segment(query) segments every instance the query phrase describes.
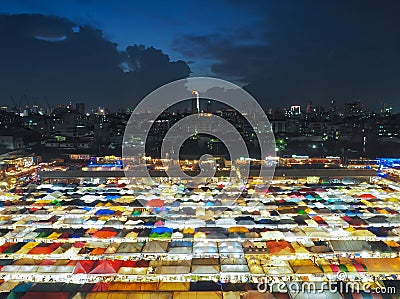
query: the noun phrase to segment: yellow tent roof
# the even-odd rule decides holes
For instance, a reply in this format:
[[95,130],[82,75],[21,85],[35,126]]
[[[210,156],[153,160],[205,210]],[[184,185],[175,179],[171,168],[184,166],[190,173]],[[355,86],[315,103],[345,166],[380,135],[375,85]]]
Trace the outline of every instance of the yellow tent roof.
[[166,291],[189,291],[190,289],[190,283],[182,282],[161,282],[158,287],[159,290]]
[[294,249],[296,253],[309,253],[309,252],[304,246],[297,242],[292,242],[291,244]]
[[[295,273],[298,274],[309,274],[322,273],[321,269],[318,266],[314,265],[304,265],[306,266],[301,266],[296,269]],[[330,267],[328,266],[323,266],[326,267]]]
[[174,292],[174,294],[173,299],[223,299],[223,297],[222,292]]
[[172,297],[172,292],[92,292],[87,294],[86,299],[171,299]]
[[293,260],[289,261],[289,262],[292,267],[309,266],[314,265],[314,262],[312,260],[306,259],[295,259],[297,260]]

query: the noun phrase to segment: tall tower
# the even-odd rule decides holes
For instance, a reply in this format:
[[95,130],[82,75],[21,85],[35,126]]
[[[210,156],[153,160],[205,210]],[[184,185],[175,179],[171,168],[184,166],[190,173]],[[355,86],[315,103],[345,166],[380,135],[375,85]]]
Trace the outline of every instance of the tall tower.
[[313,110],[312,103],[311,101],[308,101],[306,107],[306,113],[308,114],[312,113]]
[[200,103],[199,94],[196,90],[192,91],[192,97],[193,95],[192,102],[192,114],[196,114],[200,112]]

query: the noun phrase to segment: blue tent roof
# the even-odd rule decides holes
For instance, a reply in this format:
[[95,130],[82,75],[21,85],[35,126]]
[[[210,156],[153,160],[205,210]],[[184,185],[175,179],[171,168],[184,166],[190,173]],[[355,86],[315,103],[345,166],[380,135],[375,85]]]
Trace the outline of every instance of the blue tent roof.
[[114,213],[114,211],[109,209],[102,209],[98,210],[95,214],[96,215],[113,215]]
[[110,200],[114,200],[121,197],[120,195],[107,195],[106,194],[105,199]]
[[29,289],[34,283],[35,282],[23,282],[19,284],[12,289],[13,292],[27,292]]
[[166,227],[156,227],[158,228],[154,228],[151,230],[151,234],[155,233],[158,234],[162,234],[167,233],[172,234],[173,230],[173,229]]

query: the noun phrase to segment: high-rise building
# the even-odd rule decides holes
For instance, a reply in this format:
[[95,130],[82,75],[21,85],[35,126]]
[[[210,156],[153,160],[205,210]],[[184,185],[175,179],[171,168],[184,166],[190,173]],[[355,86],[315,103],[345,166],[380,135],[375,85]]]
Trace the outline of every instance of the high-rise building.
[[313,106],[311,101],[308,101],[306,107],[306,113],[309,114],[313,112]]
[[85,103],[76,103],[76,109],[80,114],[84,115],[85,113]]
[[356,101],[348,103],[345,103],[344,115],[345,117],[358,116],[362,114],[362,110],[361,103],[359,100],[356,100]]
[[292,105],[290,110],[292,115],[300,115],[301,113],[301,106],[297,105],[294,105],[293,107]]
[[192,102],[192,108],[191,110],[192,114],[196,114],[200,112],[199,94],[196,90],[192,91],[192,97],[193,95]]
[[332,99],[330,103],[330,113],[331,111],[334,115],[336,113],[337,109],[336,105],[336,101]]

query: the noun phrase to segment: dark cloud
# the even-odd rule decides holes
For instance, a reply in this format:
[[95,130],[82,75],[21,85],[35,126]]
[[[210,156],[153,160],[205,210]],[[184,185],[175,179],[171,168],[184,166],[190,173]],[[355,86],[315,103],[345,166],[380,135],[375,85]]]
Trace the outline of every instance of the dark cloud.
[[171,62],[168,56],[151,47],[134,45],[121,52],[117,50],[117,45],[106,40],[101,31],[88,26],[79,26],[65,19],[40,15],[0,15],[0,37],[2,41],[0,53],[0,95],[2,102],[10,100],[10,96],[19,97],[23,95],[39,97],[47,96],[51,104],[62,103],[70,100],[73,102],[86,101],[90,107],[103,106],[115,108],[135,105],[141,98],[154,89],[168,82],[189,76],[190,70],[187,64],[183,61]]
[[205,35],[188,35],[180,37],[174,42],[174,50],[191,59],[212,59],[212,71],[219,77],[233,77],[245,84],[247,89],[267,106],[279,106],[297,103],[303,103],[308,100],[321,103],[333,98],[342,101],[358,99],[376,107],[380,101],[395,103],[400,97],[398,86],[400,74],[400,2],[396,1],[387,1],[380,3],[373,1],[297,1],[260,1],[256,3],[230,1],[234,5],[243,6],[243,11],[258,16],[258,20],[249,27],[236,32]]

